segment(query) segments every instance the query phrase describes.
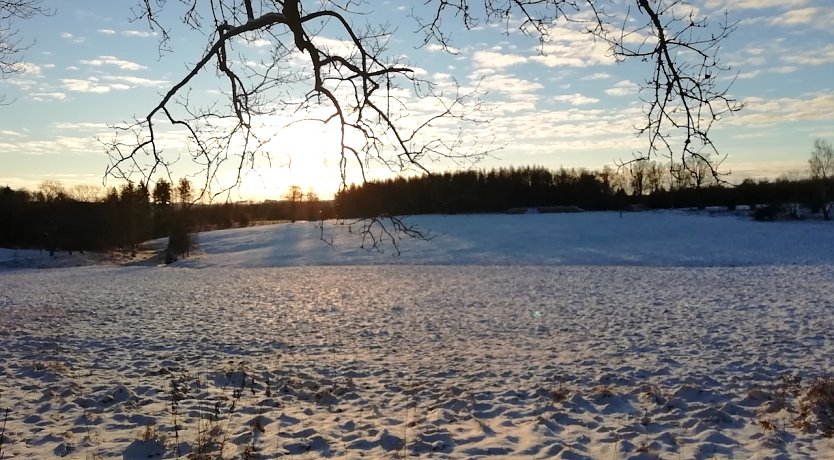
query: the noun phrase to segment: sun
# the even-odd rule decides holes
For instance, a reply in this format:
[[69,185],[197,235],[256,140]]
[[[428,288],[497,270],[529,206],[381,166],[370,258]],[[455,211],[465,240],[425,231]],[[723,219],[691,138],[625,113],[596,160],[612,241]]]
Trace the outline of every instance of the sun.
[[294,161],[292,165],[288,165],[281,167],[271,167],[255,168],[245,171],[242,177],[238,192],[241,199],[254,201],[273,200],[283,200],[291,186],[299,186],[305,194],[313,193],[320,199],[327,200],[333,198],[338,190],[341,182],[337,164],[329,168],[325,166],[298,162]]
[[[241,173],[240,181],[236,190],[239,200],[261,201],[266,200],[283,200],[291,186],[299,186],[305,194],[311,192],[323,200],[333,199],[343,184],[342,172],[340,168],[341,146],[339,125],[335,120],[325,124],[319,121],[305,120],[291,122],[273,115],[273,122],[264,123],[259,135],[260,139],[269,139],[260,149],[265,155],[258,158],[255,165],[244,169]],[[344,181],[347,185],[363,183],[363,177],[369,180],[387,179],[396,174],[382,163],[362,164],[361,168],[354,157],[347,158]],[[364,141],[352,132],[345,141],[350,145],[356,145]],[[234,177],[227,181],[233,183]],[[264,156],[269,155],[269,162]]]
[[304,193],[314,193],[320,199],[332,199],[342,183],[339,161],[340,157],[340,139],[335,123],[324,124],[313,121],[300,121],[285,125],[269,135],[270,141],[262,145],[262,151],[269,155],[270,161],[263,160],[254,167],[243,171],[239,191],[242,200],[282,200],[291,186],[299,186]]

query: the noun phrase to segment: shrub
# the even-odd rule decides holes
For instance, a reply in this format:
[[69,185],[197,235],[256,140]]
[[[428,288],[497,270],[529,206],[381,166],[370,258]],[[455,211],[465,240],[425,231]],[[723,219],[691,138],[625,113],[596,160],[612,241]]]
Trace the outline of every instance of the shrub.
[[177,260],[183,254],[187,256],[193,244],[192,238],[189,232],[185,219],[181,217],[172,222],[169,233],[168,241],[168,245],[166,249],[165,263],[169,264]]
[[772,221],[776,220],[785,214],[785,210],[783,206],[778,204],[773,204],[762,207],[758,207],[754,210],[753,215],[754,220],[759,221]]
[[801,409],[801,414],[800,418],[806,420],[811,417],[816,423],[816,429],[822,435],[829,438],[834,437],[834,378],[824,378],[816,379],[808,389],[800,405]]

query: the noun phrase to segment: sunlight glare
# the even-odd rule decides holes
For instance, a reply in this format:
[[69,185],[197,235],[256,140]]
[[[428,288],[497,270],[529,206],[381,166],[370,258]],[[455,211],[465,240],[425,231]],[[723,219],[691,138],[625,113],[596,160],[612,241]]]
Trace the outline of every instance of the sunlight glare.
[[303,121],[273,129],[274,133],[269,137],[270,141],[261,148],[270,154],[271,162],[263,161],[244,172],[239,189],[240,199],[253,200],[281,200],[291,186],[299,186],[306,193],[311,190],[321,199],[332,199],[339,188],[341,181],[339,166],[339,140],[337,126],[333,123],[324,126],[321,122]]

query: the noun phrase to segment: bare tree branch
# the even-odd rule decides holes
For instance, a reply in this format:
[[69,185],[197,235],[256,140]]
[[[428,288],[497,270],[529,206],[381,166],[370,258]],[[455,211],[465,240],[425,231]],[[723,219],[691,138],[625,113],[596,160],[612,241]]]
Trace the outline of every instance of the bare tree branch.
[[[347,183],[347,161],[353,158],[365,178],[365,168],[372,159],[399,170],[410,168],[427,171],[421,160],[434,155],[455,159],[461,140],[423,140],[423,134],[445,118],[463,119],[465,114],[478,109],[477,90],[453,94],[437,91],[434,83],[419,79],[412,70],[395,59],[384,60],[389,32],[384,28],[360,30],[349,20],[351,2],[325,2],[317,11],[303,12],[299,0],[273,3],[246,1],[242,4],[232,0],[211,2],[214,31],[204,54],[145,116],[125,125],[115,127],[116,137],[105,141],[111,160],[107,175],[126,178],[141,174],[146,182],[160,170],[167,171],[173,164],[163,151],[158,124],[181,128],[191,141],[191,158],[204,169],[205,190],[216,180],[221,166],[235,157],[238,182],[247,164],[252,164],[259,153],[270,154],[259,149],[268,139],[259,139],[256,120],[288,109],[324,124],[335,123],[339,128],[339,161],[343,184]],[[227,107],[214,106],[204,110],[195,109],[188,104],[187,90],[197,77],[212,66],[225,81],[228,94]],[[250,40],[254,37],[270,40],[274,45],[273,61],[265,71],[257,72],[242,59],[234,59],[235,40]],[[406,89],[417,98],[435,100],[440,110],[415,124],[409,121],[407,104],[399,99],[399,91]],[[148,21],[151,27],[161,31],[163,43],[168,43],[171,35],[158,20],[163,3],[153,4],[145,0],[136,17]],[[318,39],[322,24],[345,37],[345,49],[332,50]],[[199,1],[189,0],[182,21],[193,28],[202,27]],[[309,84],[306,95],[299,100],[292,97],[272,98],[277,91],[297,88],[300,84]],[[304,73],[280,68],[280,63],[303,58],[308,62]],[[323,111],[324,116],[305,116]],[[469,151],[466,158],[480,155]]]
[[359,219],[348,224],[349,233],[359,233],[362,238],[361,248],[381,252],[389,245],[393,248],[397,256],[402,255],[399,246],[399,242],[403,237],[424,240],[430,240],[434,238],[432,234],[407,223],[403,218],[386,214],[365,219]]
[[[181,0],[182,10],[177,22],[206,34],[206,49],[180,80],[174,83],[147,114],[115,129],[115,138],[105,141],[111,160],[106,174],[122,178],[140,174],[147,181],[156,174],[167,174],[181,152],[164,152],[162,127],[179,129],[190,141],[189,159],[202,169],[205,191],[217,186],[221,169],[232,165],[238,184],[246,168],[271,155],[264,147],[275,134],[263,128],[277,115],[293,112],[297,117],[337,128],[339,141],[336,149],[343,186],[347,184],[349,163],[355,165],[364,179],[372,161],[398,171],[410,169],[429,173],[427,163],[439,158],[468,163],[489,154],[488,141],[467,138],[466,124],[478,121],[480,90],[455,85],[453,89],[422,78],[398,56],[388,56],[388,42],[394,32],[384,26],[372,27],[361,24],[372,3],[356,0]],[[454,52],[452,30],[499,24],[506,33],[518,32],[538,39],[543,53],[555,27],[567,22],[609,45],[615,59],[646,62],[648,75],[641,89],[645,118],[635,131],[648,140],[645,152],[634,155],[637,160],[663,155],[693,175],[706,164],[711,175],[719,180],[722,157],[709,136],[714,122],[741,109],[741,104],[728,93],[731,80],[725,78],[730,69],[720,64],[718,57],[721,44],[736,27],[725,18],[716,24],[701,16],[683,0],[628,0],[631,7],[623,11],[622,2],[611,0],[425,0],[411,10],[424,44],[437,44]],[[141,0],[134,10],[136,20],[144,21],[161,36],[160,50],[169,49],[172,31],[162,24],[172,7],[163,0]],[[211,70],[224,82],[226,99],[208,107],[196,108],[188,94],[193,83]],[[246,46],[266,42],[272,47],[271,59],[253,63],[247,60]],[[433,100],[436,112],[427,114],[414,110],[413,101]],[[433,134],[438,126],[457,127],[457,134],[449,139]]]
[[[42,6],[42,0],[0,0],[0,78],[6,79],[19,72],[23,71],[24,67],[22,59],[22,53],[32,45],[24,41],[15,25],[17,21],[30,19],[39,15],[49,15],[52,11]],[[0,103],[6,102],[3,94],[0,98]]]
[[[469,29],[484,23],[501,23],[508,32],[513,28],[547,43],[552,26],[562,21],[583,24],[585,32],[608,43],[615,58],[620,61],[635,60],[647,63],[651,67],[641,92],[645,113],[645,123],[635,127],[639,135],[648,138],[647,148],[644,153],[636,155],[635,160],[649,159],[657,155],[678,160],[687,172],[704,161],[717,181],[724,174],[719,167],[724,158],[710,138],[710,130],[715,122],[742,109],[742,104],[728,93],[734,79],[722,80],[731,69],[721,64],[718,55],[722,44],[735,29],[736,24],[729,22],[725,13],[722,21],[714,24],[706,17],[699,16],[686,0],[628,0],[636,6],[636,15],[629,7],[622,16],[608,7],[616,3],[608,0],[486,0],[475,2],[468,0],[426,0],[426,4],[436,5],[428,21],[420,21],[420,29],[424,34],[424,45],[435,41],[449,50],[450,38],[446,32],[450,27],[445,22],[451,18],[458,19]],[[623,167],[631,162],[620,162]],[[474,4],[484,7],[481,11]]]

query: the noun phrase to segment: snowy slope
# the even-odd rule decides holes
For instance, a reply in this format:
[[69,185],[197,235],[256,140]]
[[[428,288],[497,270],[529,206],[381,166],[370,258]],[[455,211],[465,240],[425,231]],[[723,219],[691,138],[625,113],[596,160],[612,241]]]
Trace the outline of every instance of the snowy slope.
[[181,458],[206,456],[228,458],[535,458],[592,459],[707,458],[834,459],[834,422],[812,388],[834,372],[834,224],[821,222],[757,223],[738,217],[665,212],[632,214],[600,213],[545,215],[418,216],[408,220],[436,236],[431,241],[401,240],[401,256],[360,249],[358,236],[337,223],[324,228],[334,245],[323,244],[314,223],[302,223],[202,233],[198,255],[169,266],[107,266],[0,271],[0,409],[9,409],[0,458]]
[[211,232],[199,235],[200,256],[182,264],[193,267],[225,266],[256,267],[312,265],[400,264],[462,265],[527,264],[550,265],[733,266],[791,264],[823,264],[834,262],[834,225],[830,222],[756,222],[746,217],[678,212],[653,212],[631,213],[602,212],[598,213],[517,215],[417,216],[407,218],[406,222],[433,236],[429,242],[405,237],[397,242],[402,255],[396,256],[390,243],[382,246],[382,253],[361,248],[362,242],[355,228],[352,234],[347,225],[331,222],[325,223],[323,237],[334,245],[322,243],[322,233],[314,223],[300,223]]

